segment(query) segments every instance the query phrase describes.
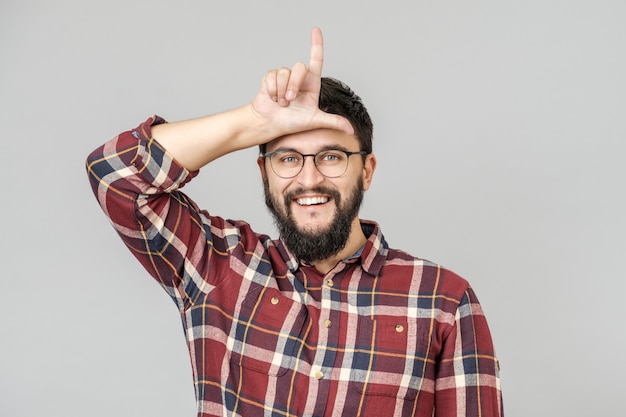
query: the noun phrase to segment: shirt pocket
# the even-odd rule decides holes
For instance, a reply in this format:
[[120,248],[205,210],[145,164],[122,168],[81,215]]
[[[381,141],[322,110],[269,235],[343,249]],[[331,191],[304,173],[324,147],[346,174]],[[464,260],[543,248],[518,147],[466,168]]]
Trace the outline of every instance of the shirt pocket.
[[302,333],[307,316],[307,311],[303,305],[283,296],[277,289],[264,287],[248,294],[242,303],[239,315],[233,322],[233,342],[231,352],[231,361],[239,366],[272,376],[280,376],[292,369],[296,357],[303,347]]
[[428,331],[418,327],[418,321],[414,320],[410,325],[406,317],[378,317],[373,320],[368,317],[360,317],[358,322],[357,341],[353,370],[353,376],[356,382],[356,388],[360,393],[369,395],[395,397],[413,400],[423,385],[428,363],[426,358],[429,344]]

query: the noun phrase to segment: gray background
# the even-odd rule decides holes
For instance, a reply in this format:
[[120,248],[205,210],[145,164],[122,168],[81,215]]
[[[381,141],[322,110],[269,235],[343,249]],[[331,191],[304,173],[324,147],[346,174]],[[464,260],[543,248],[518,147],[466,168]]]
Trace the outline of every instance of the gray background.
[[[620,1],[326,1],[86,1],[2,0],[0,7],[0,166],[3,170],[0,296],[0,416],[193,416],[195,408],[191,372],[183,334],[174,304],[138,265],[118,239],[90,193],[83,162],[90,150],[156,112],[172,121],[217,112],[251,101],[266,70],[308,59],[310,27],[321,26],[326,40],[325,73],[345,80],[363,97],[375,121],[375,150],[379,163],[371,190],[367,194],[361,217],[378,220],[390,244],[442,264],[471,280],[487,314],[501,362],[506,415],[511,416],[590,416],[623,412],[626,335],[622,322],[626,239],[624,183],[626,68],[626,2]],[[274,233],[272,223],[264,208],[254,149],[227,156],[205,169],[187,191],[203,206],[222,216],[247,219],[257,230]]]

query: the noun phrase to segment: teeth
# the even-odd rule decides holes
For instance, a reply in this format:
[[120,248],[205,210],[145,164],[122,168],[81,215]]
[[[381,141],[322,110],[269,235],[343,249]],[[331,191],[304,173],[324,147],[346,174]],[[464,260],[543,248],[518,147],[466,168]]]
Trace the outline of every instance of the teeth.
[[308,198],[300,198],[296,200],[299,205],[307,206],[312,205],[319,204],[323,204],[329,201],[330,200],[326,197],[312,197]]

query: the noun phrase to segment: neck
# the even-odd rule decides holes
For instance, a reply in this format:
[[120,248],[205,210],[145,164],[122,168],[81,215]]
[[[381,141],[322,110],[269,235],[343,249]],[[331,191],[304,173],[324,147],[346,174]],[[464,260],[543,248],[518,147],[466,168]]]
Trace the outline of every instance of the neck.
[[342,250],[336,254],[328,258],[313,262],[313,266],[319,271],[324,274],[328,273],[331,270],[340,262],[356,253],[365,243],[367,239],[361,227],[358,215],[352,222],[350,234],[346,243],[346,244]]

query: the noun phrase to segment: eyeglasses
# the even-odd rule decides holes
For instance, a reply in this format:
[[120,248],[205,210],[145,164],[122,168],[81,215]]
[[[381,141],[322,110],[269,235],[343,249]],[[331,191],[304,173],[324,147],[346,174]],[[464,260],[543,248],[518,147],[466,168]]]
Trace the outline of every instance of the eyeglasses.
[[306,157],[313,157],[314,164],[319,172],[326,177],[331,178],[339,177],[345,173],[348,167],[349,157],[353,155],[365,155],[369,152],[363,151],[352,152],[338,149],[327,149],[314,154],[302,154],[299,152],[291,150],[279,150],[271,152],[261,153],[261,157],[270,159],[270,164],[275,174],[282,178],[288,179],[297,176],[303,168]]

